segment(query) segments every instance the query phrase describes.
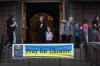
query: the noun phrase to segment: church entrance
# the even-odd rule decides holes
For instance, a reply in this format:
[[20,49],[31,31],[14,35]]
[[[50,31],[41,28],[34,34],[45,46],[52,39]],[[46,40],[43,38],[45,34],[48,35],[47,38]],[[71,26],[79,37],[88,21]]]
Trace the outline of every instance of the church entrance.
[[36,36],[35,27],[36,23],[39,19],[40,16],[44,16],[45,17],[45,21],[47,25],[51,27],[51,31],[52,31],[54,36],[53,41],[53,43],[58,43],[59,41],[59,2],[55,3],[26,3],[26,24],[27,28],[26,33],[26,42],[29,43],[36,43]]

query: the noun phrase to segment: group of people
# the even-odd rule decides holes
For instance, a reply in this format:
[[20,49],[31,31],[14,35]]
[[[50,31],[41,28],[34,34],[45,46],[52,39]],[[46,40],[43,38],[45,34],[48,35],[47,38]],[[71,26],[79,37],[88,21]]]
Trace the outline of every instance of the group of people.
[[96,15],[92,23],[92,27],[93,31],[92,29],[92,34],[90,35],[94,36],[90,38],[93,38],[89,41],[97,42],[100,41],[100,30],[99,17],[97,16]]
[[99,42],[100,40],[100,31],[99,18],[98,16],[95,16],[92,23],[91,22],[91,26],[90,27],[86,21],[83,25],[82,25],[85,39],[86,41],[86,43],[91,42]]
[[39,43],[51,43],[53,39],[53,32],[52,34],[50,26],[47,26],[44,21],[44,16],[40,16],[40,19],[38,23],[37,21],[36,30],[36,42]]
[[[74,26],[74,25],[73,17],[69,17],[68,21],[64,20],[63,19],[60,25],[60,29],[61,41],[63,43],[68,42],[66,43],[71,43],[72,41],[71,37],[72,38],[73,37],[75,31],[75,35],[76,36],[79,36],[79,24],[77,22],[76,26]],[[74,27],[75,27],[75,30],[74,32]],[[76,37],[76,38],[77,38],[78,37]],[[76,41],[77,41],[77,40],[76,39]]]
[[[53,39],[53,32],[52,34],[50,26],[47,26],[44,21],[44,16],[40,16],[40,19],[36,26],[36,38],[37,38],[36,42],[39,43],[51,43]],[[11,48],[12,46],[12,44],[16,43],[16,36],[15,32],[16,28],[18,25],[14,17],[12,16],[10,16],[7,21],[6,23],[7,27],[7,33],[8,39],[5,44],[4,47],[5,48]]]
[[98,22],[99,21],[99,17],[97,15],[93,20],[92,24],[91,22],[92,26],[91,27],[88,23],[88,19],[87,22],[85,19],[84,21],[81,26],[78,22],[74,22],[73,19],[73,17],[69,17],[69,20],[68,21],[64,20],[63,19],[60,25],[60,29],[61,41],[63,43],[69,43],[74,42],[75,43],[75,47],[80,47],[81,42],[80,41],[80,37],[81,39],[80,35],[81,31],[83,36],[82,38],[84,38],[83,41],[83,42],[88,43],[89,41],[93,41],[91,42],[96,41],[94,42],[99,41],[100,41],[100,26]]
[[[73,41],[72,37],[75,37],[75,46],[78,47],[79,47],[80,43],[80,35],[81,29],[78,22],[75,24],[74,20],[73,22],[73,17],[71,17],[73,16],[69,17],[68,21],[64,20],[63,19],[60,25],[60,29],[61,41],[63,43],[71,43]],[[50,26],[47,26],[44,21],[44,16],[40,16],[40,19],[38,23],[37,21],[36,30],[36,42],[39,43],[51,43],[53,39],[53,32],[52,34]],[[92,27],[88,25],[88,22],[84,22],[82,25],[82,30],[84,34],[85,41],[87,44],[89,40],[90,42],[90,38],[91,40],[92,41],[99,41],[100,39],[100,27],[99,29],[100,25],[98,23],[99,18],[100,17],[96,16],[93,21],[92,23]],[[12,44],[15,43],[16,43],[16,37],[15,32],[16,28],[18,25],[14,17],[12,16],[10,16],[7,21],[7,33],[8,39],[4,46],[5,48],[8,47],[12,47]],[[92,39],[89,37],[91,37],[92,34],[93,38]]]

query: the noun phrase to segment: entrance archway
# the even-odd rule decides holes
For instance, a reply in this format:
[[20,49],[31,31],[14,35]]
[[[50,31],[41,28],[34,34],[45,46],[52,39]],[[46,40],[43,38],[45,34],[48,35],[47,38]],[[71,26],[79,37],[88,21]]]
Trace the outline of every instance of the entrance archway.
[[[33,42],[34,43],[36,41],[36,38],[34,37],[35,35],[34,27],[31,26],[36,24],[34,24],[35,22],[34,20],[36,20],[37,21],[39,18],[40,15],[44,15],[45,16],[45,20],[47,20],[47,24],[49,24],[49,21],[52,22],[52,21],[50,21],[50,19],[53,19],[53,28],[52,29],[53,32],[54,32],[54,41],[53,41],[54,43],[58,43],[59,42],[59,3],[58,2],[55,2],[55,3],[47,3],[47,2],[46,3],[26,3],[26,26],[27,26],[27,30],[26,30],[26,41],[27,43],[32,43]],[[33,35],[33,39],[31,35]],[[36,18],[35,16],[37,16]],[[49,21],[47,19],[49,19]],[[32,24],[32,23],[34,23]],[[31,31],[31,30],[33,30]],[[34,32],[32,33],[32,32]]]
[[54,25],[54,20],[52,16],[46,13],[38,13],[34,15],[33,16],[30,20],[30,36],[33,44],[34,43],[36,42],[36,34],[35,29],[36,25],[39,20],[40,16],[44,16],[45,17],[44,21],[47,26],[50,26],[52,32],[55,38]]

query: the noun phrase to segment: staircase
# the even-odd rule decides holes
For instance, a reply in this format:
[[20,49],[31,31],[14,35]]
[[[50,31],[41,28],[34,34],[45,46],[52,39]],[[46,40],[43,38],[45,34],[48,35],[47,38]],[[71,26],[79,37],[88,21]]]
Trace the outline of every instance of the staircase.
[[63,59],[57,58],[41,58],[43,59],[39,58],[25,59],[12,59],[11,54],[12,56],[12,52],[11,49],[4,49],[3,51],[2,62],[0,66],[42,66],[40,65],[45,66],[90,66],[90,63],[88,62],[86,62],[84,49],[80,48],[75,48],[74,52],[75,54],[75,55],[74,59],[69,59],[61,58]]

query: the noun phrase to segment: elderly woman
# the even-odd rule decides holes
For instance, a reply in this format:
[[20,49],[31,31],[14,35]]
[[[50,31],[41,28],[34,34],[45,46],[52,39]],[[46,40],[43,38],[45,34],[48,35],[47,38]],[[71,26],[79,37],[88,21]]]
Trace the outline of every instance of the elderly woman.
[[73,19],[73,17],[69,17],[69,19],[65,25],[65,31],[64,31],[67,36],[67,43],[71,43],[71,39],[74,34],[74,27],[73,22],[74,24]]
[[61,38],[61,42],[64,43],[66,39],[66,37],[64,33],[65,29],[66,20],[62,20],[61,24],[60,25],[60,32]]

